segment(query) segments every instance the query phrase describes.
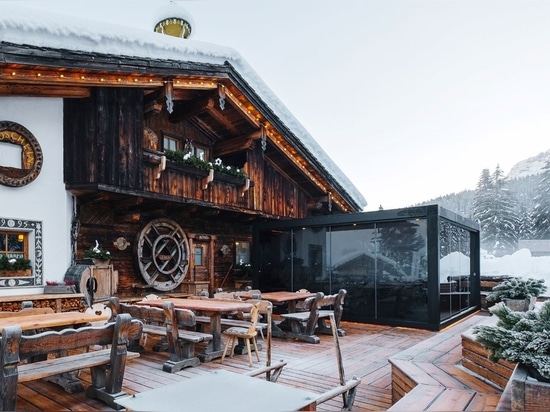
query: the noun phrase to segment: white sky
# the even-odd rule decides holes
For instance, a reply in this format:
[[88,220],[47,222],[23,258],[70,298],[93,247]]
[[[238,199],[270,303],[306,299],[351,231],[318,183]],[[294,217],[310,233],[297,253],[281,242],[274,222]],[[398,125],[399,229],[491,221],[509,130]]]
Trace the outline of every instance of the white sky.
[[[235,48],[353,182],[369,203],[366,210],[377,210],[381,204],[385,209],[408,206],[442,195],[474,188],[483,168],[494,170],[497,164],[507,173],[516,162],[550,149],[550,11],[550,0],[296,0],[189,0],[177,2],[192,15],[194,39]],[[152,27],[151,16],[169,1],[147,0],[78,1],[74,0],[22,0],[28,5],[141,28]]]

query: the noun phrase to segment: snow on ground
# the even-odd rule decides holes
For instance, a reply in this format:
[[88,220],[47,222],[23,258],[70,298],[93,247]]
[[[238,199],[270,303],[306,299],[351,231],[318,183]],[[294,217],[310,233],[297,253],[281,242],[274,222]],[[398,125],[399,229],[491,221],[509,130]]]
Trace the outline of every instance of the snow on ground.
[[481,256],[481,275],[509,275],[521,277],[525,279],[530,278],[541,279],[545,279],[546,284],[550,286],[550,256],[533,257],[528,249],[521,249],[511,255],[507,255],[499,258],[482,253]]

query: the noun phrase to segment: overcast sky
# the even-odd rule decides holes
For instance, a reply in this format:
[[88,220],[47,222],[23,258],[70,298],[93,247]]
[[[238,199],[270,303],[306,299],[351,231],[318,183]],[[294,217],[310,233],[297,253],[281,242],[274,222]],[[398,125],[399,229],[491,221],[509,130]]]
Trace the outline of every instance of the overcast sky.
[[[493,170],[499,164],[506,174],[516,162],[550,149],[550,0],[540,0],[188,0],[176,2],[188,12],[193,23],[191,39],[233,47],[241,54],[358,188],[368,202],[367,210],[377,210],[381,204],[385,209],[409,206],[442,195],[474,188],[483,168]],[[74,0],[23,0],[26,4],[61,12],[152,30],[151,15],[169,1],[147,0],[78,1]]]

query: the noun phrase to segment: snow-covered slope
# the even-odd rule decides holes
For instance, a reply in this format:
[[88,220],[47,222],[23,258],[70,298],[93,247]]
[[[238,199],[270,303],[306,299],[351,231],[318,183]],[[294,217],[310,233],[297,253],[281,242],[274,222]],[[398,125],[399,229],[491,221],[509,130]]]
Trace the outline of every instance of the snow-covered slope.
[[514,165],[510,171],[506,178],[510,180],[514,179],[521,178],[531,175],[536,175],[541,173],[543,168],[548,160],[550,160],[550,150],[542,152],[537,155],[521,161]]

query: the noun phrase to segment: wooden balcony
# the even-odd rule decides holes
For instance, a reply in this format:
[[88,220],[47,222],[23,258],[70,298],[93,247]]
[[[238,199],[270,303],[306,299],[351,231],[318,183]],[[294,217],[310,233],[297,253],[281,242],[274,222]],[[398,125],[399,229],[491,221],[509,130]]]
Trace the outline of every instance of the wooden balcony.
[[215,171],[211,172],[188,165],[162,159],[162,153],[146,150],[143,157],[144,173],[144,191],[182,198],[189,198],[210,203],[241,208],[253,209],[253,197],[246,194],[253,184],[249,179],[233,176]]

